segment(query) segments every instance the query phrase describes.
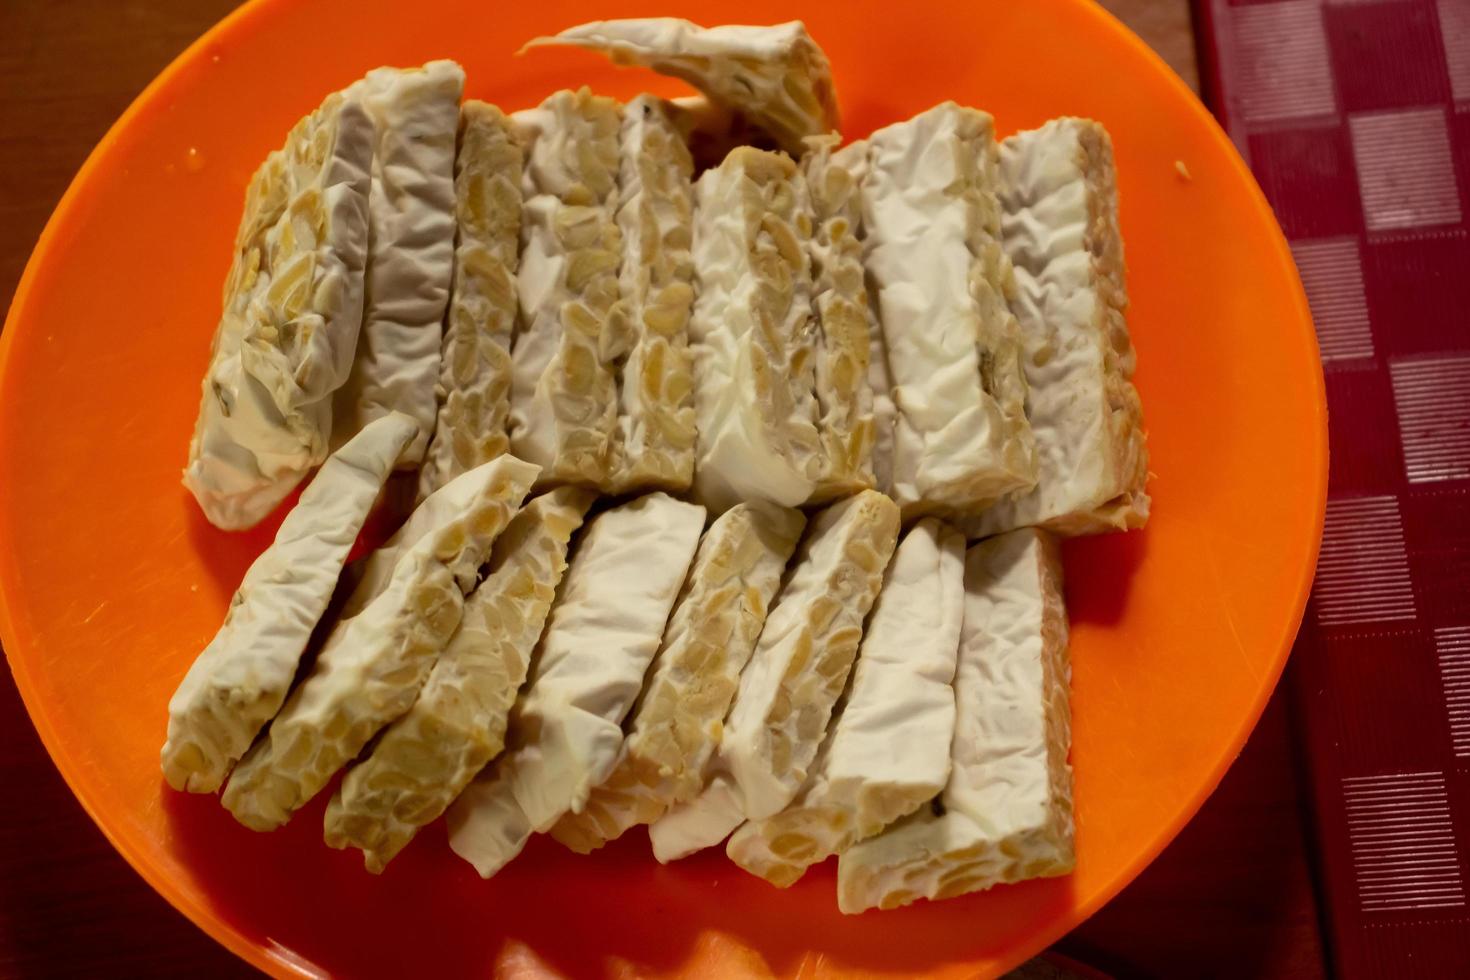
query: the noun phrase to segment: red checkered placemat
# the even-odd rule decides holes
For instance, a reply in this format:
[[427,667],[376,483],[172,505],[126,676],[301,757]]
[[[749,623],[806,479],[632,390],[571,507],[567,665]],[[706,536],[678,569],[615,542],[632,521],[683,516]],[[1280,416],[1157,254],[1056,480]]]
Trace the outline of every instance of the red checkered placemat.
[[1331,454],[1330,496],[1317,580],[1290,670],[1298,730],[1313,798],[1321,886],[1335,966],[1342,977],[1470,976],[1470,583],[1470,207],[1470,0],[1196,0],[1207,97],[1253,169],[1290,240],[1316,322],[1329,398]]

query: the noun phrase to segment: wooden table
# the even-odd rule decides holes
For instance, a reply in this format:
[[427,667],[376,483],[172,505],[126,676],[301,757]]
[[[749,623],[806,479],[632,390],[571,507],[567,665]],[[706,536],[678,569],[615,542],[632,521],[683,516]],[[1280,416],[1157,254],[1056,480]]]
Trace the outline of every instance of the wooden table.
[[[1285,699],[1279,694],[1236,765],[1193,823],[1135,883],[1058,947],[1064,954],[1122,976],[1320,977],[1324,972],[1322,948],[1304,843],[1304,815],[1296,784]],[[0,811],[0,975],[247,976],[252,972],[168,906],[116,854],[68,791],[29,724],[8,672],[0,678],[0,779],[6,804]],[[9,298],[44,222],[86,154],[133,97],[173,56],[231,8],[234,0],[5,0],[0,6],[0,168],[0,296]],[[1107,0],[1106,4],[1137,29],[1192,84],[1197,77],[1186,0]]]

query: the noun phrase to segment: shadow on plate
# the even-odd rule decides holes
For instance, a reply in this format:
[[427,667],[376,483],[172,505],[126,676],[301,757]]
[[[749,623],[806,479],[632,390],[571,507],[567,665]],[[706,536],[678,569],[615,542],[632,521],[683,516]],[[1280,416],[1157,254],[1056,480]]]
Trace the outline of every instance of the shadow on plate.
[[1071,901],[1069,878],[1004,886],[986,894],[862,916],[844,916],[836,909],[834,861],[817,868],[790,889],[779,890],[737,868],[716,849],[667,867],[653,861],[644,830],[633,832],[589,857],[576,856],[548,837],[535,837],[522,856],[489,882],[449,850],[442,821],[429,826],[379,877],[365,872],[356,851],[334,852],[321,841],[322,815],[333,784],[280,831],[262,835],[237,825],[215,798],[161,791],[179,855],[224,920],[297,971],[308,963],[335,974],[402,972],[461,975],[523,970],[578,976],[613,972],[666,973],[678,970],[710,943],[730,949],[730,937],[756,950],[765,967],[782,974],[820,962],[910,973],[975,955],[966,924],[981,914],[1022,924],[1061,912]]

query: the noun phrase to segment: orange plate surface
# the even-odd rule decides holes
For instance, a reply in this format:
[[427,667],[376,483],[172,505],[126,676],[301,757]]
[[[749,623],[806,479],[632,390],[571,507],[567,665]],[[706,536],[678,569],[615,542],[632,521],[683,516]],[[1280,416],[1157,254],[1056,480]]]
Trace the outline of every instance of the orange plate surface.
[[[837,913],[830,864],[780,892],[710,853],[667,868],[653,862],[641,831],[586,859],[541,839],[497,878],[484,883],[449,851],[441,826],[432,827],[378,879],[321,842],[322,796],[281,833],[260,836],[238,827],[214,799],[169,792],[157,767],[168,695],[220,621],[230,592],[275,525],[237,536],[211,529],[178,483],[245,183],[255,166],[321,98],[375,66],[453,57],[468,69],[468,94],[514,110],[579,82],[623,98],[646,88],[677,95],[680,86],[573,51],[513,55],[523,40],[589,19],[643,10],[562,0],[515,4],[470,0],[262,0],[243,8],[190,49],[139,98],[89,160],[46,229],[10,311],[0,355],[0,633],[35,726],[79,798],[126,858],[181,910],[242,956],[275,973],[460,975],[521,966],[567,972],[966,976],[999,972],[1058,938],[1131,880],[1193,814],[1238,752],[1279,675],[1303,610],[1321,530],[1326,466],[1325,407],[1314,335],[1287,248],[1250,174],[1199,102],[1138,40],[1086,0],[972,0],[927,4],[834,0],[796,10],[831,55],[850,137],[950,98],[992,111],[1003,134],[1066,113],[1102,119],[1116,140],[1142,396],[1150,435],[1156,513],[1147,532],[1072,542],[1065,553],[1073,643],[1078,867],[1073,876],[854,918]],[[793,4],[767,0],[663,4],[700,22],[770,23],[793,16]]]

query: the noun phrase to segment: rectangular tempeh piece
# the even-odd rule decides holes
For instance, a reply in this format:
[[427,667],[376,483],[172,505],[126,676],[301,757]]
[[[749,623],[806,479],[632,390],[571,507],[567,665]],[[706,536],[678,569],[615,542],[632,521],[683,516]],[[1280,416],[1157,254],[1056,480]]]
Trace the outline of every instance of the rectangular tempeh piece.
[[312,633],[327,608],[347,556],[391,471],[417,432],[414,420],[397,413],[378,419],[327,459],[282,523],[272,544],[253,562],[231,600],[223,626],[188,671],[170,701],[168,733],[161,755],[164,775],[174,789],[211,793],[218,789],[233,764],[282,705]]
[[1035,489],[1007,499],[965,523],[974,536],[981,537],[1034,524],[1066,535],[1139,527],[1148,519],[1147,458],[1139,397],[1131,382],[1136,362],[1124,315],[1127,305],[1123,244],[1119,227],[1116,177],[1110,138],[1100,123],[1066,117],[1004,140],[999,154],[1005,249],[1015,269],[1017,292],[1012,304],[1021,325],[1029,390],[1028,413],[1037,445],[1039,476]]
[[618,315],[622,250],[617,212],[622,110],[616,101],[583,90],[554,93],[537,108],[514,114],[515,130],[528,147],[523,182],[524,200],[521,261],[517,283],[520,305],[518,329],[512,350],[511,445],[516,455],[542,466],[542,482],[604,486],[609,478],[610,444],[617,413],[616,379],[605,353],[609,317]]
[[698,797],[672,809],[650,828],[656,857],[664,862],[718,843],[746,818],[761,819],[778,813],[797,795],[825,733],[832,710],[844,686],[859,645],[864,619],[879,591],[885,569],[894,550],[899,526],[898,507],[877,491],[866,491],[827,507],[812,519],[793,565],[740,680],[709,783]]
[[694,254],[698,291],[689,331],[695,359],[695,406],[699,433],[694,484],[695,495],[718,513],[742,500],[762,499],[792,507],[809,500],[822,475],[824,460],[818,428],[814,357],[816,342],[809,254],[811,218],[803,206],[796,165],[784,155],[743,147],[733,150],[719,167],[705,172],[696,184]]
[[[891,376],[888,366],[886,347],[876,311],[877,297],[869,290],[864,266],[864,301],[869,319],[867,371],[868,409],[871,414],[870,465],[874,488],[894,497],[894,446],[897,412],[893,399]],[[866,141],[855,141],[831,153],[832,165],[844,169],[851,177],[858,193],[842,212],[853,222],[860,250],[867,237],[862,222],[862,188],[867,178],[869,149]],[[856,214],[851,210],[856,203]]]
[[957,530],[929,517],[916,524],[900,542],[873,610],[849,684],[803,789],[787,808],[768,819],[746,823],[731,837],[726,850],[734,862],[784,888],[795,882],[808,867],[867,838],[926,803],[943,790],[950,772],[950,747],[955,728],[954,678],[964,605],[964,536]]
[[813,309],[821,331],[815,363],[815,393],[819,410],[818,427],[823,446],[824,467],[814,495],[817,500],[836,498],[875,487],[872,459],[875,434],[873,394],[868,377],[871,339],[878,329],[866,288],[860,237],[861,198],[857,175],[832,153],[837,137],[811,141],[812,149],[801,161],[801,180],[812,215],[813,229],[809,244],[814,285]]
[[880,329],[871,334],[867,381],[872,394],[874,433],[872,452],[872,467],[875,487],[891,496],[893,492],[894,464],[897,409],[893,399],[891,379]]
[[510,120],[496,107],[472,100],[461,106],[455,165],[455,233],[454,274],[444,328],[434,434],[420,472],[419,497],[424,498],[449,480],[509,450],[510,358],[517,309],[516,278],[519,256],[524,150],[512,130]]
[[376,732],[409,709],[432,665],[460,623],[465,593],[473,586],[496,538],[520,505],[537,474],[536,466],[506,455],[456,478],[420,506],[451,501],[445,520],[426,530],[416,543],[402,550],[387,586],[357,615],[337,623],[309,674],[292,693],[266,733],[239,762],[226,787],[222,801],[241,823],[255,830],[274,830],[322,789],[336,771],[356,756]]
[[800,155],[805,137],[826,135],[840,129],[838,108],[828,59],[799,20],[770,26],[723,25],[707,29],[682,19],[664,17],[597,21],[570,28],[553,37],[537,38],[526,46],[569,44],[606,53],[615,63],[643,65],[688,82],[716,103],[742,116],[789,153]]
[[590,489],[562,486],[528,501],[494,545],[487,578],[466,599],[460,625],[433,667],[411,708],[384,731],[369,757],[349,771],[327,809],[325,825],[328,845],[360,847],[369,871],[380,872],[423,826],[438,817],[503,746],[508,714],[521,685],[565,567],[569,541],[596,497]]
[[945,898],[1027,878],[1067,874],[1074,868],[1071,770],[1067,762],[1070,740],[1068,632],[1057,543],[1047,532],[1027,528],[976,543],[966,555],[964,620],[955,685],[957,715],[949,780],[935,807],[924,807],[881,834],[853,846],[839,858],[839,906],[844,913],[904,905],[921,898]]
[[586,854],[633,827],[657,819],[672,805],[693,797],[702,788],[704,771],[722,736],[722,723],[805,522],[801,512],[765,503],[742,503],[718,518],[704,535],[693,566],[664,633],[661,649],[628,724],[628,733],[616,767],[606,781],[594,789],[581,813],[564,816],[553,829],[552,834],[567,847]]
[[448,812],[451,847],[489,878],[519,853],[532,832],[546,832],[567,812],[580,812],[593,788],[610,774],[623,743],[622,720],[636,699],[696,550],[705,515],[705,509],[656,492],[600,514],[592,520],[579,541],[536,654],[527,687],[512,716],[505,753],[470,785]]
[[612,435],[607,489],[616,495],[645,489],[688,490],[693,474],[695,434],[692,395],[692,358],[688,344],[688,326],[694,295],[692,158],[666,102],[644,94],[625,105],[623,113],[617,221],[622,239],[619,315],[609,318],[611,336],[601,355],[615,363],[619,390],[618,416]]
[[271,512],[327,453],[332,431],[333,394],[348,380],[359,335],[369,234],[369,199],[374,148],[374,124],[359,100],[334,93],[292,129],[282,149],[271,153],[250,181],[224,292],[223,312],[213,340],[183,481],[212,525],[231,531],[251,527]]
[[1019,328],[1006,303],[1015,283],[1003,250],[997,192],[997,150],[990,116],[946,102],[911,119],[877,131],[866,142],[862,191],[865,262],[874,283],[896,413],[892,468],[892,493],[907,515],[926,512],[966,513],[988,505],[1006,494],[1033,486],[1036,478],[1035,448],[1025,413],[1026,386],[1022,369]]
[[371,230],[361,331],[351,375],[335,401],[334,443],[341,444],[371,419],[396,409],[418,420],[422,431],[403,461],[409,468],[420,463],[435,425],[442,327],[454,266],[454,162],[459,105],[465,78],[461,66],[441,59],[411,69],[377,68],[346,91],[362,101],[377,129],[370,201]]

